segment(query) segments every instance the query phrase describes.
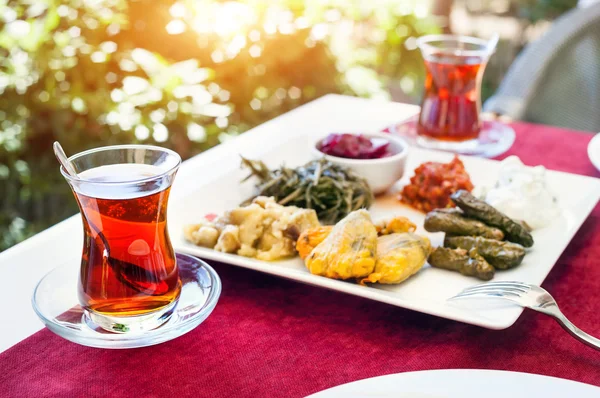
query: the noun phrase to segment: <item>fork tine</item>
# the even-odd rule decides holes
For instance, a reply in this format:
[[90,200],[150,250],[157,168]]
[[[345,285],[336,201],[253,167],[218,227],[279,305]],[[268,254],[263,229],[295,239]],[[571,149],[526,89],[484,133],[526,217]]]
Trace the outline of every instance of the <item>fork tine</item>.
[[490,290],[490,289],[495,290],[505,290],[515,292],[525,293],[529,292],[529,289],[522,288],[517,286],[507,285],[494,285],[490,286],[486,285],[480,285],[472,287],[463,290],[461,293],[472,292],[480,292]]
[[501,285],[505,285],[516,286],[524,288],[531,288],[531,285],[528,284],[523,282],[517,281],[494,281],[490,282],[487,282],[483,284],[481,284],[478,286],[487,285],[492,286]]
[[499,281],[501,282],[490,282],[469,287],[463,290],[462,292],[474,291],[482,289],[493,288],[506,288],[517,289],[523,292],[527,292],[531,289],[530,286],[522,283]]
[[519,294],[514,292],[502,290],[491,290],[483,292],[463,292],[446,300],[448,301],[467,298],[499,298],[508,299],[519,298],[522,296]]
[[485,294],[489,292],[504,292],[508,294],[512,294],[516,295],[520,297],[527,294],[527,291],[522,290],[515,288],[501,288],[487,287],[489,288],[474,289],[466,291],[461,292],[461,294],[464,293],[480,293]]

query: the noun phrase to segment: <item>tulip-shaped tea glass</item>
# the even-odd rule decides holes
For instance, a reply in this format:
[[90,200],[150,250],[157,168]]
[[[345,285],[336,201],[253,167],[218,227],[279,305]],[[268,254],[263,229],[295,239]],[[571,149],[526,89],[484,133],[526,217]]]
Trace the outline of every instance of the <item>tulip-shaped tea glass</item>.
[[481,81],[486,64],[495,49],[497,39],[490,41],[472,37],[451,35],[428,35],[418,39],[417,44],[421,51],[424,59],[427,73],[423,100],[417,126],[418,142],[420,146],[438,149],[451,150],[458,152],[468,152],[470,147],[477,146],[482,125],[480,120],[481,104]]
[[124,145],[98,148],[77,154],[69,158],[77,172],[77,176],[70,176],[61,166],[61,172],[72,188],[83,218],[84,242],[78,286],[79,301],[92,322],[107,330],[115,332],[140,332],[156,328],[166,322],[173,312],[180,294],[181,287],[175,255],[167,230],[167,203],[171,186],[181,161],[179,155],[172,151],[158,147],[139,145]]

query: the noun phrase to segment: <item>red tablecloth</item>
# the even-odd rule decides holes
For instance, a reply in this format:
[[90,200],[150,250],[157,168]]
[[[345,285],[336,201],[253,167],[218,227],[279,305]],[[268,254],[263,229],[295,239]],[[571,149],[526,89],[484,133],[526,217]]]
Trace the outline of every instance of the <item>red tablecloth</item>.
[[[195,330],[177,340],[147,348],[118,351],[87,348],[66,341],[46,330],[41,331],[0,355],[0,396],[19,397],[62,396],[157,396],[199,396],[299,397],[343,383],[384,374],[430,369],[457,368],[499,369],[543,374],[600,385],[600,354],[576,341],[561,329],[551,318],[526,310],[516,324],[507,330],[491,331],[335,292],[308,286],[224,264],[213,264],[223,281],[223,294],[213,314]],[[597,206],[551,272],[544,285],[555,297],[566,315],[584,330],[600,337],[600,227],[597,222],[600,210]],[[544,126],[515,124],[517,139],[510,153],[520,156],[527,165],[542,164],[552,169],[594,176],[599,176],[586,156],[586,147],[592,135]]]

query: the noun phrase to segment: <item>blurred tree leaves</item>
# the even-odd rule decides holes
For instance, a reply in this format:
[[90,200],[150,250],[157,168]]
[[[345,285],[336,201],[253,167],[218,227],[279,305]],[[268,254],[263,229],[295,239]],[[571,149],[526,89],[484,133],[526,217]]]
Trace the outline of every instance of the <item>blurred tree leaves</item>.
[[531,23],[535,23],[542,20],[552,20],[563,14],[565,12],[577,6],[578,0],[512,0],[517,15]]
[[382,0],[375,2],[344,0],[247,0],[241,1],[195,0],[5,0],[0,2],[0,251],[76,212],[76,204],[60,174],[51,150],[52,141],[59,140],[67,152],[72,154],[92,147],[126,143],[156,144],[172,148],[187,158],[297,106],[328,93],[345,93],[371,97],[387,97],[390,86],[395,86],[410,99],[418,98],[423,73],[421,59],[413,41],[416,36],[437,31],[418,0]]

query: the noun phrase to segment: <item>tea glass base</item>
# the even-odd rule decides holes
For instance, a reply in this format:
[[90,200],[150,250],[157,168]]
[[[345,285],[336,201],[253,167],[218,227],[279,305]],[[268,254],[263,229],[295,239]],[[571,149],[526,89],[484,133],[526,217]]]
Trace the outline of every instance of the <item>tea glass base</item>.
[[93,311],[88,310],[84,310],[84,316],[89,327],[99,326],[105,330],[117,333],[136,333],[148,331],[156,328],[167,322],[171,317],[178,302],[177,299],[170,304],[159,310],[148,314],[142,315],[125,317],[111,316],[103,314],[99,314]]
[[480,136],[476,139],[458,142],[437,140],[432,138],[421,136],[417,134],[417,116],[393,126],[388,129],[390,133],[395,134],[403,138],[411,145],[429,149],[445,151],[459,154],[485,157],[489,158],[498,156],[510,149],[515,139],[515,132],[511,127],[497,121],[483,121]]
[[75,343],[91,347],[117,349],[143,347],[157,344],[174,339],[192,330],[205,320],[216,306],[221,290],[221,282],[214,269],[201,260],[185,254],[176,253],[177,262],[182,285],[181,294],[178,300],[169,307],[152,314],[145,315],[145,319],[137,319],[141,324],[135,323],[137,317],[127,317],[128,324],[124,323],[122,318],[114,317],[99,319],[96,314],[86,311],[78,304],[77,287],[77,280],[79,273],[78,262],[55,268],[40,280],[34,292],[32,302],[35,312],[51,331],[62,337]]

